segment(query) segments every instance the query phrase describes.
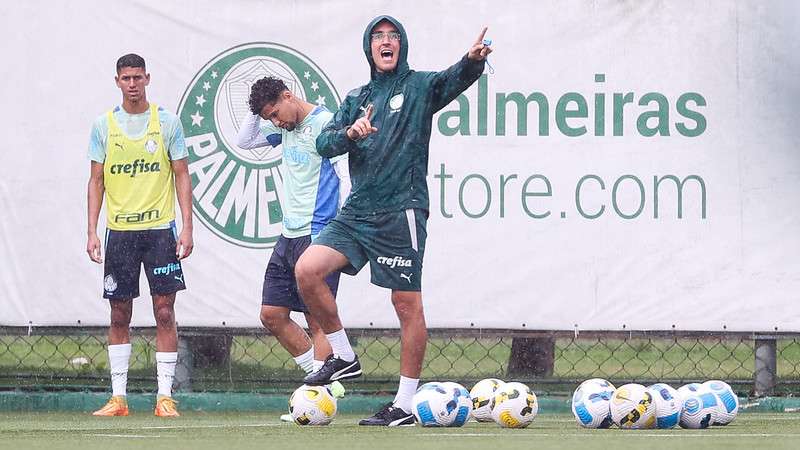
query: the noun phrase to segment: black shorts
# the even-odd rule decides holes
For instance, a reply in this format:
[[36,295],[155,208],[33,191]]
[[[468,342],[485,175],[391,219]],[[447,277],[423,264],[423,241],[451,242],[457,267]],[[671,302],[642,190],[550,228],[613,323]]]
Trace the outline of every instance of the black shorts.
[[[274,248],[266,269],[262,291],[262,305],[284,307],[294,311],[306,313],[308,311],[300,296],[294,272],[297,261],[305,250],[311,243],[311,237],[307,236],[295,238],[287,238],[281,235]],[[332,273],[326,277],[326,282],[336,298],[340,275],[338,271]]]
[[174,222],[170,229],[131,231],[106,230],[106,255],[104,267],[104,298],[113,300],[131,299],[139,296],[140,269],[143,264],[149,284],[151,295],[168,295],[186,288],[181,265],[176,256],[176,232]]

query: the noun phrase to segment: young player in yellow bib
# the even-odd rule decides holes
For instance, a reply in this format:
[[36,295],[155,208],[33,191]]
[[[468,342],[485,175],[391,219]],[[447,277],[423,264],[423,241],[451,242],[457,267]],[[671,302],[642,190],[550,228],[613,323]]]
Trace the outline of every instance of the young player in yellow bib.
[[[102,248],[97,232],[98,217],[104,198],[106,203],[106,228],[103,297],[110,300],[111,320],[108,336],[108,349],[113,395],[104,407],[92,413],[97,416],[128,416],[126,396],[127,375],[131,348],[129,330],[132,312],[133,299],[139,296],[140,269],[143,264],[149,284],[157,330],[156,341],[156,357],[158,388],[155,416],[179,417],[171,392],[177,358],[177,334],[174,310],[176,292],[186,288],[180,260],[190,256],[193,248],[191,187],[183,132],[178,117],[147,101],[146,88],[150,80],[143,57],[129,53],[117,60],[115,81],[122,93],[122,105],[98,117],[94,122],[89,147],[91,166],[88,187],[88,227],[87,252],[92,262],[103,263]],[[182,219],[182,232],[177,236],[175,222],[175,202],[176,192]]]

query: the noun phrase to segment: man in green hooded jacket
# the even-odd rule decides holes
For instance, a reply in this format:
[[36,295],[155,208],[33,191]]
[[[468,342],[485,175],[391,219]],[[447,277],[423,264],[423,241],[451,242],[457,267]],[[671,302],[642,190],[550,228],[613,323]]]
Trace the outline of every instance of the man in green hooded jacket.
[[427,335],[421,295],[421,281],[429,203],[427,180],[428,152],[433,115],[453,100],[481,76],[490,48],[484,40],[485,27],[464,58],[442,72],[417,72],[409,69],[407,61],[408,41],[403,25],[391,16],[379,16],[371,21],[364,32],[363,49],[371,70],[371,81],[349,93],[332,119],[317,138],[317,149],[320,155],[328,158],[348,152],[352,185],[351,194],[340,212],[302,255],[296,266],[296,276],[301,294],[312,315],[318,320],[334,351],[319,371],[306,377],[304,382],[313,386],[361,376],[361,367],[340,321],[335,301],[324,280],[326,275],[338,269],[353,276],[369,261],[372,283],[392,290],[391,299],[401,325],[401,362],[399,388],[394,401],[359,424],[390,426],[413,425],[412,399],[417,388],[427,341]]

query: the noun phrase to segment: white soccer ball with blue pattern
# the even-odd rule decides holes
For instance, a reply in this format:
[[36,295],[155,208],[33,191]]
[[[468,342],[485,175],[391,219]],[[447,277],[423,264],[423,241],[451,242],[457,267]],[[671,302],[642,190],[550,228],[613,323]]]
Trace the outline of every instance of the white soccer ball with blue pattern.
[[538,402],[535,394],[525,384],[517,382],[508,382],[498,389],[495,394],[494,403],[492,410],[492,417],[494,421],[504,428],[524,428],[531,424],[538,413]]
[[443,384],[448,390],[452,388],[453,394],[453,399],[449,404],[450,406],[454,406],[456,410],[455,416],[452,422],[449,426],[454,427],[462,427],[468,420],[473,410],[472,401],[469,392],[463,385],[453,382],[444,382]]
[[689,393],[683,400],[683,407],[679,423],[682,428],[695,429],[702,429],[707,428],[716,421],[719,408],[719,400],[715,393],[708,389],[702,387],[696,391]]
[[575,418],[579,425],[586,428],[609,428],[612,423],[610,408],[610,400],[615,390],[615,386],[606,380],[598,378],[594,378],[585,381],[579,385],[575,391],[572,398],[572,411]]
[[461,426],[468,420],[472,406],[468,391],[456,383],[443,383],[433,382],[425,384],[419,388],[412,401],[412,411],[418,423],[426,427],[444,427]]
[[702,386],[700,383],[688,383],[678,388],[677,390],[682,400],[685,400],[689,395],[694,394],[701,390]]
[[617,388],[611,398],[610,407],[613,422],[619,427],[623,429],[635,429],[654,428],[656,423],[655,412],[655,406],[652,393],[646,388],[640,384],[630,383]]
[[703,383],[703,387],[707,388],[716,394],[719,401],[717,414],[712,425],[726,425],[732,422],[737,416],[739,408],[739,403],[738,398],[732,388],[728,384],[723,381],[717,380],[711,380]]
[[664,429],[673,428],[678,424],[683,405],[683,401],[678,391],[667,384],[663,383],[657,383],[648,387],[653,396],[656,408],[656,424],[657,428]]
[[469,394],[473,404],[472,417],[479,422],[492,422],[491,412],[494,396],[496,392],[505,382],[501,380],[493,378],[488,378],[480,381],[474,385]]

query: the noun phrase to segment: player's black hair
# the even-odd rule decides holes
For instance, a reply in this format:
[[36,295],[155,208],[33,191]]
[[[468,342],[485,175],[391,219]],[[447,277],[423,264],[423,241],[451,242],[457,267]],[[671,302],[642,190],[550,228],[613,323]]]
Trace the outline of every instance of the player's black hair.
[[130,53],[132,54],[127,54],[121,57],[117,60],[116,67],[117,75],[123,67],[141,68],[146,70],[145,60],[140,56],[136,54]]
[[259,115],[266,104],[272,104],[276,102],[283,91],[289,90],[282,80],[272,77],[265,77],[255,82],[251,89],[249,100],[250,111],[255,115]]

